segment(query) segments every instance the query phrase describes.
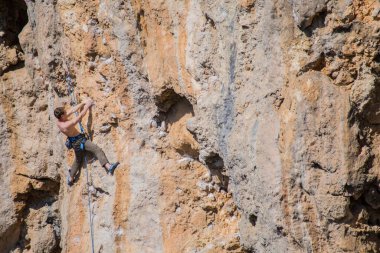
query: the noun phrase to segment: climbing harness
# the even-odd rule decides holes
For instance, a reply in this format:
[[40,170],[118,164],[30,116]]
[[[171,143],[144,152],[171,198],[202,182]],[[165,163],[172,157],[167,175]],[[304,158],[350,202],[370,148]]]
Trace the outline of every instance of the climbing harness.
[[88,138],[82,133],[78,135],[73,137],[67,137],[65,144],[68,149],[73,149],[78,152],[79,151],[84,151],[84,147],[85,143],[87,140]]
[[[86,180],[88,196],[88,201],[89,219],[90,227],[91,245],[92,251],[90,252],[94,253],[94,240],[93,221],[93,217],[91,209],[92,203],[90,189],[89,175],[88,168],[88,161],[87,156],[85,153],[84,160],[84,167],[86,171]],[[69,137],[65,143],[68,148],[71,147],[75,149],[77,151],[75,143],[79,141],[80,141],[80,147],[79,145],[80,150],[84,151],[84,143],[86,140],[86,133],[81,122],[78,123],[81,133],[81,134],[77,136],[73,137]],[[66,79],[67,88],[71,98],[71,104],[73,105],[77,105],[77,101],[72,83],[72,80],[68,73]],[[76,117],[77,116],[79,112],[75,112]]]

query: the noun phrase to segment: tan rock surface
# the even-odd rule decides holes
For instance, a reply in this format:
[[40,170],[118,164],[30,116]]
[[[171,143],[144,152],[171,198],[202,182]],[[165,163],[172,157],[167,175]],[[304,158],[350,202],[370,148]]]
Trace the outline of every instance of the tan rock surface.
[[74,155],[64,147],[65,137],[56,129],[53,111],[57,105],[68,105],[69,99],[65,81],[68,74],[73,81],[78,100],[91,96],[96,104],[83,122],[95,143],[102,147],[111,161],[121,161],[120,166],[112,178],[92,159],[89,165],[95,246],[95,252],[194,252],[380,252],[380,225],[379,118],[379,2],[367,0],[276,1],[272,0],[211,1],[179,0],[138,1],[106,0],[99,1],[45,0],[2,0],[0,4],[0,205],[0,252],[60,252],[81,253],[90,251],[89,215],[87,205],[86,170],[82,169],[79,179],[72,188],[66,186],[65,177]]

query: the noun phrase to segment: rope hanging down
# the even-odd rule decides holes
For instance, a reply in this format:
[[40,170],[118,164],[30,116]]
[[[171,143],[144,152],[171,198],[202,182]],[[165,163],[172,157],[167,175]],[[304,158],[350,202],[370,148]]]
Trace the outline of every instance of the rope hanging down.
[[[92,253],[94,253],[94,242],[93,221],[93,217],[91,209],[92,203],[90,189],[88,166],[88,163],[87,156],[85,153],[84,162],[84,167],[86,171],[86,180],[88,196],[88,206],[89,214],[90,232]],[[73,86],[71,77],[67,73],[66,81],[68,92],[69,93],[71,98],[71,102],[73,105],[77,105],[77,100],[75,95],[75,91]],[[78,123],[81,133],[86,135],[86,133],[81,122]],[[75,112],[76,117],[78,114],[78,112]]]

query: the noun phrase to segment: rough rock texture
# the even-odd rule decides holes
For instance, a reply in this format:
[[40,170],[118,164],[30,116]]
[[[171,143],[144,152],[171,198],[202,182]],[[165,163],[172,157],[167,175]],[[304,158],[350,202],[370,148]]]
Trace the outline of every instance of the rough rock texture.
[[0,252],[90,252],[89,212],[87,202],[86,170],[82,170],[74,186],[69,189],[65,183],[65,176],[74,154],[63,147],[65,139],[55,125],[53,111],[56,106],[70,104],[65,81],[68,76],[73,80],[78,100],[93,97],[96,104],[83,122],[93,141],[103,148],[111,161],[120,160],[121,164],[114,177],[109,176],[92,158],[88,164],[96,252],[380,252],[380,205],[379,140],[380,2],[372,0],[246,0],[232,1],[160,0],[154,1],[86,0],[0,0],[0,200]]

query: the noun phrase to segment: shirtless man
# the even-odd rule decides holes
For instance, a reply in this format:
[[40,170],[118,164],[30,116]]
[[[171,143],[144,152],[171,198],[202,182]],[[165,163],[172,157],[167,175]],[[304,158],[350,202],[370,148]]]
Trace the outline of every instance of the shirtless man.
[[[59,107],[54,110],[54,115],[58,120],[57,125],[61,132],[65,134],[68,138],[66,142],[66,145],[69,149],[73,148],[75,152],[75,159],[72,165],[67,178],[67,182],[70,187],[73,183],[73,180],[75,175],[82,164],[85,156],[86,151],[93,153],[99,161],[102,167],[104,167],[112,176],[114,171],[119,164],[119,162],[114,163],[110,164],[102,149],[97,146],[97,145],[86,139],[86,136],[79,131],[75,126],[80,122],[84,115],[88,112],[89,108],[93,105],[93,101],[90,99],[86,101],[81,103],[67,111],[63,107]],[[79,114],[71,119],[70,120],[70,116],[76,112],[81,109],[82,109]]]

